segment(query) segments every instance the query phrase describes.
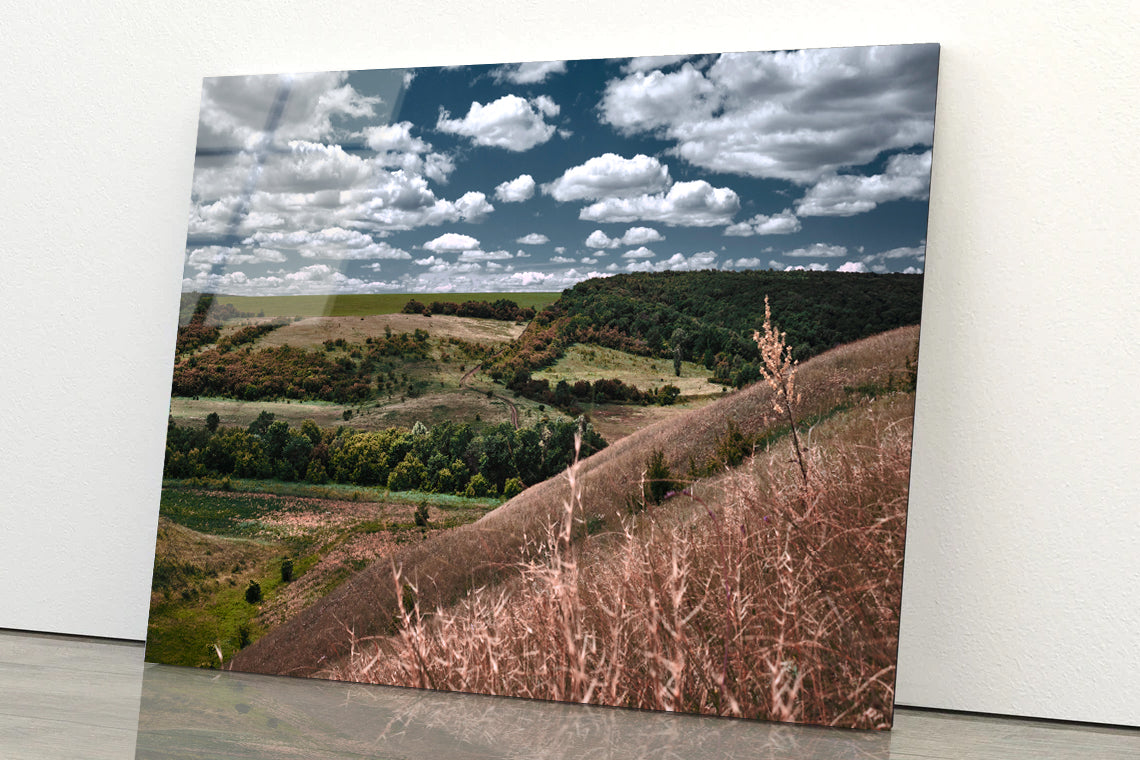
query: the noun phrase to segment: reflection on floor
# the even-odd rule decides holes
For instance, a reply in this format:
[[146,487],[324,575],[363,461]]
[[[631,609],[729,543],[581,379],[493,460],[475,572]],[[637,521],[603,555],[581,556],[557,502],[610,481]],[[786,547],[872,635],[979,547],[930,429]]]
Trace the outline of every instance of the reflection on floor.
[[1076,725],[898,709],[894,731],[877,733],[686,716],[209,671],[144,664],[140,645],[0,631],[0,756],[13,759],[192,758],[262,759],[301,758],[452,758],[462,760],[501,758],[654,758],[755,758],[809,760],[920,758],[927,760],[1013,760],[1035,758],[1120,760],[1140,757],[1140,730]]

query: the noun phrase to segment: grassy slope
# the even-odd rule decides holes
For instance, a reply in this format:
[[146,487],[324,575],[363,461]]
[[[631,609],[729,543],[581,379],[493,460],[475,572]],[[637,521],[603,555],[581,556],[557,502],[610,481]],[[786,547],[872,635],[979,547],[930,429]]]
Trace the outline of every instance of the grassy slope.
[[556,300],[560,294],[552,292],[536,293],[452,293],[430,294],[357,294],[330,296],[242,296],[218,295],[215,301],[220,304],[232,304],[238,311],[256,314],[263,312],[265,316],[355,316],[398,313],[410,299],[415,299],[427,304],[436,301],[460,303],[471,300],[492,302],[504,298],[515,302],[521,307],[543,308]]
[[[397,551],[393,559],[420,590],[420,603],[427,609],[454,601],[468,589],[512,576],[528,537],[540,536],[560,512],[569,494],[567,479],[559,477],[534,486],[475,523],[433,537],[422,544]],[[622,439],[579,465],[579,481],[585,513],[616,528],[630,498],[640,493],[640,482],[648,455],[654,449],[663,449],[674,472],[686,472],[691,459],[704,462],[731,420],[747,433],[757,435],[778,428],[766,385],[760,383],[730,395],[706,407],[663,422]],[[312,676],[326,671],[329,663],[348,656],[350,628],[359,637],[389,633],[398,601],[389,568],[374,567],[355,575],[324,599],[238,655],[231,662],[235,670]],[[828,351],[801,366],[796,381],[803,400],[799,409],[804,417],[823,416],[852,401],[851,387],[887,384],[891,378],[899,379],[918,342],[918,327],[897,329]]]
[[[326,340],[344,339],[351,344],[363,344],[368,337],[382,337],[387,326],[395,333],[410,333],[419,328],[431,335],[431,359],[408,361],[396,358],[382,359],[413,379],[425,381],[429,384],[420,398],[405,398],[401,391],[384,394],[362,404],[340,404],[318,401],[245,401],[228,398],[202,397],[171,397],[170,414],[180,424],[202,424],[210,413],[217,413],[223,425],[248,425],[264,410],[293,425],[310,418],[321,427],[336,427],[345,423],[343,415],[346,410],[352,411],[351,426],[362,430],[379,430],[397,426],[411,427],[417,421],[431,426],[446,420],[481,421],[492,424],[511,421],[510,410],[503,401],[485,396],[492,384],[477,376],[461,388],[461,378],[478,360],[467,358],[446,340],[450,338],[492,346],[509,342],[522,333],[522,326],[511,322],[439,315],[431,317],[420,315],[391,314],[384,316],[350,317],[312,317],[277,328],[256,341],[254,349],[286,345],[312,350],[321,348]],[[515,400],[524,426],[556,411],[540,411],[538,403],[521,398]],[[341,356],[346,352],[339,349],[330,356]]]
[[[146,654],[148,661],[195,666],[219,665],[215,645],[229,658],[239,647],[239,627],[246,627],[249,639],[256,640],[265,630],[288,619],[329,591],[353,572],[390,553],[396,545],[422,540],[421,531],[414,526],[413,514],[418,503],[428,503],[432,530],[471,522],[497,505],[496,500],[478,500],[418,492],[388,493],[381,489],[259,481],[233,480],[234,492],[215,492],[194,488],[191,481],[168,481],[163,493]],[[288,556],[295,560],[295,582],[285,585],[280,576],[281,559]],[[265,601],[251,606],[243,596],[250,581],[258,581]]]
[[681,376],[675,377],[672,360],[640,356],[600,346],[576,344],[568,348],[563,356],[551,367],[532,373],[534,379],[547,379],[553,387],[560,379],[572,383],[578,380],[616,379],[644,390],[671,384],[677,386],[684,396],[719,394],[722,386],[708,382],[713,373],[703,366],[690,362],[683,362]]
[[523,327],[513,322],[441,315],[430,317],[420,315],[384,314],[352,317],[327,316],[306,318],[274,330],[259,340],[256,345],[260,347],[287,345],[302,348],[312,348],[320,346],[327,340],[343,339],[350,343],[364,343],[367,338],[384,336],[386,327],[396,333],[410,333],[420,328],[434,338],[456,338],[474,343],[498,344],[510,342],[522,333]]
[[661,710],[708,713],[865,728],[886,728],[891,721],[914,393],[892,392],[860,399],[811,427],[810,489],[805,493],[788,435],[726,472],[695,482],[692,498],[682,493],[624,523],[625,530],[575,539],[569,552],[561,542],[548,542],[539,558],[505,583],[467,595],[459,603],[423,616],[413,608],[396,635],[358,644],[355,659],[332,669],[336,679]]
[[196,666],[219,665],[214,645],[228,655],[239,647],[239,626],[252,630],[258,608],[245,602],[244,594],[250,580],[257,580],[267,594],[272,591],[272,565],[283,554],[279,545],[245,539],[208,535],[177,524],[163,516],[159,524],[156,546],[155,573],[145,659],[154,662]]

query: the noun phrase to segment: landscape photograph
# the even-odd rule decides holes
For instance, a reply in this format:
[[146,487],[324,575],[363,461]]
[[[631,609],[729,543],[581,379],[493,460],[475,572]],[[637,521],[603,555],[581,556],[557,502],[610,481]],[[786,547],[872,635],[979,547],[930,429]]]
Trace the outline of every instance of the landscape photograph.
[[600,59],[208,78],[203,82],[173,369],[146,651],[150,663],[852,728],[887,729],[892,723],[939,50],[932,44]]

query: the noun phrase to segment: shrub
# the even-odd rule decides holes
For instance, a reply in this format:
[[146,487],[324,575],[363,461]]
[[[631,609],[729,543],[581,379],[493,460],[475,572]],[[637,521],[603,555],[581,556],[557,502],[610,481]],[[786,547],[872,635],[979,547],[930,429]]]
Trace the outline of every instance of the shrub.
[[426,502],[420,504],[415,511],[414,516],[415,525],[419,527],[427,527],[429,520],[429,509]]
[[525,486],[519,478],[512,477],[507,479],[504,485],[502,494],[505,499],[509,499],[521,493],[525,488]]
[[294,581],[294,561],[290,558],[283,558],[281,565],[281,577],[282,581],[288,583]]
[[387,481],[387,486],[390,490],[399,491],[406,491],[420,488],[427,475],[426,469],[420,459],[413,454],[408,454],[406,458],[397,465],[389,474]]
[[453,493],[457,487],[457,481],[450,468],[444,467],[437,472],[436,479],[436,490],[440,493]]
[[471,479],[468,484],[464,494],[468,498],[478,498],[485,497],[491,494],[492,490],[492,486],[481,473],[477,473]]
[[745,457],[751,454],[752,448],[752,442],[741,431],[735,421],[730,419],[724,433],[718,436],[716,444],[716,460],[722,467],[736,467],[743,463]]
[[307,469],[305,478],[307,482],[315,484],[325,484],[328,480],[328,475],[323,465],[318,461],[314,459],[309,464]]
[[245,592],[245,598],[248,603],[253,604],[259,603],[262,599],[262,593],[260,585],[255,581],[251,581]]
[[644,494],[646,501],[656,504],[660,504],[668,493],[678,490],[679,485],[672,480],[672,473],[662,450],[654,450],[647,463],[646,477],[644,487]]

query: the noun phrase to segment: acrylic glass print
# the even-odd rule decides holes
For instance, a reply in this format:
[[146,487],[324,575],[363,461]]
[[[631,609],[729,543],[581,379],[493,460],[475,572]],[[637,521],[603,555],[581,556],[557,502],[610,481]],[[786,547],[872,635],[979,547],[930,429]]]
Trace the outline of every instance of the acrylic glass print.
[[206,79],[202,95],[147,644],[151,662],[671,711],[868,728],[891,726],[938,57],[935,44]]

